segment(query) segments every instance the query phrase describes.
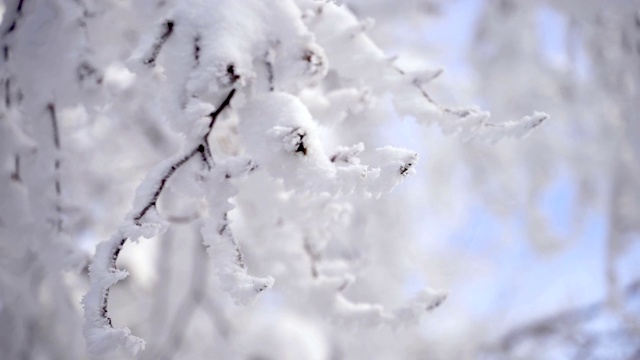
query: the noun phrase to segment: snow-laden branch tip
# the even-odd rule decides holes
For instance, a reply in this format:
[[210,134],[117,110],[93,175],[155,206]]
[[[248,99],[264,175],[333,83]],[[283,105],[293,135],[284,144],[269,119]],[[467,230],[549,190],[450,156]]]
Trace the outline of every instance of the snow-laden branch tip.
[[304,20],[316,36],[318,44],[323,47],[333,69],[341,78],[354,80],[367,86],[376,97],[381,98],[387,93],[391,94],[395,109],[401,116],[412,116],[420,123],[428,125],[436,122],[447,133],[458,134],[465,140],[473,138],[495,142],[506,137],[522,137],[537,125],[532,126],[531,118],[541,121],[548,117],[538,113],[515,122],[502,123],[502,125],[488,121],[491,113],[472,108],[455,109],[441,104],[434,99],[426,89],[427,84],[441,74],[441,70],[422,72],[411,72],[402,70],[391,61],[366,33],[358,30],[358,36],[353,36],[354,30],[363,28],[362,24],[348,8],[328,2],[319,4],[307,4]]
[[448,296],[447,292],[430,289],[425,289],[416,294],[413,298],[401,306],[394,309],[388,309],[380,304],[361,302],[353,302],[344,295],[344,291],[354,280],[346,275],[341,277],[320,275],[312,281],[311,297],[320,310],[330,315],[332,320],[344,326],[355,327],[389,326],[393,328],[412,326],[417,324],[422,316],[442,305]]
[[273,92],[251,98],[239,112],[239,131],[249,155],[272,177],[282,179],[287,188],[318,193],[327,192],[332,194],[357,192],[370,196],[379,196],[390,191],[408,175],[414,173],[413,167],[417,161],[417,154],[409,150],[387,146],[376,150],[372,157],[376,162],[369,165],[361,164],[358,154],[364,151],[364,146],[359,144],[349,150],[341,150],[336,154],[330,156],[325,153],[320,140],[318,127],[305,105],[296,97],[282,92]]

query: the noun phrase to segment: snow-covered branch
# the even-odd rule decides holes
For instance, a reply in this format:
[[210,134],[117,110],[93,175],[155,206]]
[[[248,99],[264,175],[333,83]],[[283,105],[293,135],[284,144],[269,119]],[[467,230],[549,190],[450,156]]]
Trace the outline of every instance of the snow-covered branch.
[[91,284],[91,288],[83,300],[86,318],[84,330],[87,341],[87,348],[90,353],[98,355],[107,351],[113,351],[120,345],[126,348],[134,356],[139,350],[144,349],[144,341],[137,337],[133,336],[128,328],[114,328],[112,321],[108,313],[109,292],[112,286],[127,276],[127,272],[117,268],[116,264],[121,251],[127,240],[137,241],[139,237],[151,238],[163,232],[165,227],[157,211],[157,203],[168,182],[177,171],[198,154],[202,155],[202,160],[210,169],[212,160],[209,149],[208,136],[221,113],[229,106],[236,89],[232,89],[217,109],[209,115],[209,125],[199,143],[185,154],[176,156],[156,166],[138,188],[134,205],[134,209],[130,216],[131,223],[127,222],[108,240],[99,245],[90,268],[89,276]]

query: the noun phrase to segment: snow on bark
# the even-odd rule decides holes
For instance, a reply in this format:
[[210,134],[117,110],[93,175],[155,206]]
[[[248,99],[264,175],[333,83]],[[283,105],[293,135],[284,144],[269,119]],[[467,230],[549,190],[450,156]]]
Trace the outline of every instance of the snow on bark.
[[244,175],[254,169],[255,165],[247,159],[233,159],[224,163],[218,164],[205,180],[203,186],[207,189],[206,196],[209,207],[209,214],[201,231],[204,243],[207,247],[223,289],[228,292],[237,304],[244,305],[250,304],[264,291],[273,286],[275,280],[271,277],[256,277],[248,275],[247,268],[240,245],[233,235],[227,213],[234,208],[228,200],[236,195],[236,189],[230,180]]

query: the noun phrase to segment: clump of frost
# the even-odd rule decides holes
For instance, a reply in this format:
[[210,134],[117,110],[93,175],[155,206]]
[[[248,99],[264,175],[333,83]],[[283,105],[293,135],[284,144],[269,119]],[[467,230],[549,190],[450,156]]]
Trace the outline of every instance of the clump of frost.
[[275,92],[251,97],[239,112],[239,133],[249,155],[273,177],[282,179],[287,188],[314,192],[343,193],[360,192],[377,196],[390,191],[402,181],[406,176],[414,173],[413,166],[417,160],[417,154],[405,149],[389,147],[378,149],[372,157],[375,161],[372,166],[362,165],[357,155],[364,151],[364,144],[358,144],[351,147],[342,147],[331,157],[324,152],[319,136],[318,126],[305,106],[297,97],[284,93]]

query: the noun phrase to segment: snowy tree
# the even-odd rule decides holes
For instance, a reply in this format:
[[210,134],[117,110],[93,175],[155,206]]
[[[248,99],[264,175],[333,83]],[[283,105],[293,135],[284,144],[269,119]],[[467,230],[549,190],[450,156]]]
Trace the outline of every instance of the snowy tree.
[[[420,242],[411,238],[410,195],[397,189],[416,181],[419,153],[400,144],[380,143],[380,133],[396,126],[399,117],[410,117],[425,128],[425,143],[444,145],[429,151],[450,153],[441,157],[427,156],[427,186],[443,198],[456,189],[446,172],[463,165],[474,181],[466,188],[500,216],[517,211],[508,200],[537,194],[549,180],[539,169],[563,162],[582,180],[581,200],[590,205],[595,168],[576,161],[596,153],[595,162],[620,161],[609,196],[612,220],[611,267],[636,225],[635,156],[632,133],[619,123],[633,125],[638,83],[637,54],[612,45],[620,33],[637,43],[637,8],[624,4],[605,13],[597,2],[585,7],[570,1],[552,2],[567,19],[588,19],[612,29],[607,32],[585,26],[567,34],[598,63],[587,88],[570,83],[578,75],[561,73],[536,61],[530,14],[544,2],[489,1],[485,4],[472,61],[479,70],[480,98],[494,114],[473,105],[469,89],[441,79],[442,69],[431,64],[428,51],[399,28],[430,22],[445,5],[436,1],[410,1],[411,18],[387,1],[349,1],[345,4],[314,0],[122,1],[6,0],[1,27],[0,108],[0,199],[0,345],[7,358],[145,358],[304,359],[450,357],[449,349],[426,346],[419,321],[430,322],[430,313],[444,302],[447,290],[426,285],[408,292],[405,278],[436,258],[422,257]],[[581,126],[601,144],[614,143],[624,149],[603,154],[588,147],[590,138],[575,137],[583,154],[576,155],[563,138],[572,126]],[[544,236],[547,226],[532,205],[526,219],[531,242],[544,249],[558,245]],[[544,109],[562,119],[581,111],[588,122],[564,121],[560,131],[535,129],[540,135],[523,139],[549,117],[536,109]],[[481,352],[471,341],[460,354],[471,358]],[[619,299],[621,285],[611,280],[611,300]],[[510,345],[489,353],[499,356],[521,349]],[[457,93],[469,102],[447,102],[446,94]],[[464,335],[448,342],[459,347]],[[496,164],[485,169],[479,159]],[[523,67],[505,73],[504,67]],[[526,181],[509,182],[515,175]]]

